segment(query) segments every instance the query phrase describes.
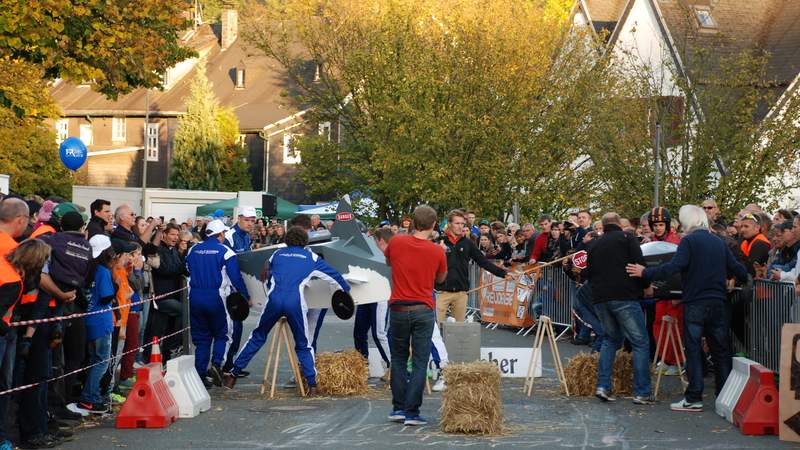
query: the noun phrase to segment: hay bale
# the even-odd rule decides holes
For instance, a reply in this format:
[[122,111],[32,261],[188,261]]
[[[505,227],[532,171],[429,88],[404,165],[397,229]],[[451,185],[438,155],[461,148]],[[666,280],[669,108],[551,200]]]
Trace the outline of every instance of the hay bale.
[[599,355],[596,353],[590,354],[582,352],[569,360],[564,370],[565,375],[570,394],[580,396],[594,396],[597,377],[597,370],[599,362]]
[[613,392],[617,395],[633,395],[633,369],[632,354],[621,350],[619,350],[616,355],[612,375]]
[[323,353],[316,355],[317,385],[318,390],[322,395],[343,396],[362,395],[368,393],[368,378],[369,372],[366,359],[357,351],[352,350],[347,352]]
[[502,399],[500,390],[501,374],[496,365],[488,362],[475,362],[463,364],[451,364],[442,371],[447,387],[442,396],[441,417],[441,429],[448,433],[481,434],[499,434],[502,430]]
[[[564,370],[570,393],[579,396],[593,396],[595,392],[599,359],[599,353],[589,354],[582,352],[571,359]],[[631,354],[621,350],[616,353],[614,367],[612,373],[612,390],[617,395],[633,395],[633,366]]]

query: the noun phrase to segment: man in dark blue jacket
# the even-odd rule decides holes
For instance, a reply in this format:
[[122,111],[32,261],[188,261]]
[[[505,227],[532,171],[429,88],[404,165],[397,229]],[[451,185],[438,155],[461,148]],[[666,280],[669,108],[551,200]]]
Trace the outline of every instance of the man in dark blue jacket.
[[[223,378],[222,364],[231,340],[232,323],[225,304],[226,299],[233,289],[249,300],[248,293],[240,272],[234,251],[224,244],[224,234],[228,228],[218,219],[207,224],[205,241],[192,247],[186,257],[186,263],[190,278],[190,288],[189,292],[191,336],[196,349],[195,354],[195,365],[198,373],[203,380],[207,370],[215,385],[221,386]],[[209,369],[209,358],[212,362]]]
[[[238,222],[225,233],[225,243],[237,254],[250,251],[252,247],[252,240],[250,234],[252,232],[256,219],[256,209],[251,206],[239,206]],[[233,361],[235,356],[239,349],[243,332],[243,321],[238,321],[234,320],[232,323],[232,332],[230,344],[226,352],[223,372],[229,372],[233,366]],[[246,377],[250,373],[246,371],[242,371],[241,375]]]
[[655,267],[646,268],[639,264],[628,265],[627,270],[631,277],[642,277],[645,281],[665,280],[675,273],[681,272],[683,294],[682,299],[684,310],[684,341],[686,349],[686,368],[689,384],[681,401],[671,404],[671,409],[677,411],[702,411],[703,375],[703,356],[701,338],[705,336],[709,345],[715,368],[716,395],[720,392],[731,370],[732,364],[730,342],[730,320],[725,303],[729,284],[728,278],[732,275],[741,281],[747,281],[747,269],[739,263],[722,240],[708,231],[708,219],[704,211],[695,205],[685,205],[680,210],[679,219],[686,234],[681,241],[675,254],[670,261]]

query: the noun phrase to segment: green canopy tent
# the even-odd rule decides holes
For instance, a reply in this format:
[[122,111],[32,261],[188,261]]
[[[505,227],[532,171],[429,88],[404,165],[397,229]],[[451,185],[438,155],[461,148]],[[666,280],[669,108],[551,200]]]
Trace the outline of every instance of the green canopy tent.
[[[216,210],[222,210],[225,216],[233,217],[234,210],[238,205],[238,198],[233,198],[203,205],[196,208],[196,216],[208,216],[213,215]],[[295,216],[298,206],[279,197],[277,199],[277,214],[274,218],[282,220],[288,220]],[[256,208],[259,213],[261,208]]]

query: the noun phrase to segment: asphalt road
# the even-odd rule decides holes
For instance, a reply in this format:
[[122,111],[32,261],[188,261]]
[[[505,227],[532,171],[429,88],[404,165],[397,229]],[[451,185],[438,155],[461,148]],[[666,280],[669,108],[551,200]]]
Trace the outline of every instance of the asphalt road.
[[[266,350],[262,349],[249,368],[255,373],[251,377],[240,380],[236,391],[211,390],[212,409],[193,419],[181,419],[167,429],[147,430],[115,430],[111,416],[92,423],[77,431],[74,440],[63,445],[64,449],[166,449],[189,448],[219,449],[314,448],[405,448],[428,447],[520,448],[699,449],[769,449],[798,448],[773,436],[757,437],[742,436],[738,430],[713,412],[713,381],[707,377],[706,411],[699,413],[677,413],[669,411],[669,402],[680,398],[680,385],[675,377],[667,377],[661,401],[654,406],[636,406],[626,400],[607,405],[594,398],[567,398],[559,393],[548,350],[544,354],[544,377],[536,380],[534,395],[530,398],[522,396],[522,379],[504,379],[502,385],[506,431],[500,436],[480,437],[446,434],[439,430],[438,417],[441,395],[425,395],[422,413],[430,418],[430,424],[423,427],[409,427],[387,422],[386,418],[391,406],[390,390],[382,382],[375,380],[367,396],[356,398],[326,398],[304,399],[297,397],[294,390],[281,390],[276,399],[264,399],[259,395],[260,377],[266,358]],[[333,351],[352,348],[352,321],[344,322],[332,318],[322,328],[319,351]],[[481,343],[485,347],[527,347],[532,345],[532,336],[522,337],[509,330],[484,330]],[[565,360],[579,351],[589,349],[561,342],[559,348]],[[288,365],[284,362],[279,377],[284,380],[289,378]],[[254,326],[257,319],[252,315],[245,324],[246,328]]]

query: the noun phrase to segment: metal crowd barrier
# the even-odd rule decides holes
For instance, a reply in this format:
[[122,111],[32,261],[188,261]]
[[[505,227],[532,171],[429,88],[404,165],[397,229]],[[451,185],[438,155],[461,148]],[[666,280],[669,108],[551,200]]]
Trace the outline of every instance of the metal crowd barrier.
[[749,303],[749,309],[746,316],[750,322],[746,324],[748,332],[747,353],[751,359],[774,371],[778,371],[780,362],[781,330],[785,323],[792,323],[797,321],[798,302],[796,298],[793,284],[762,280],[757,280],[754,284],[753,293]]
[[541,270],[540,276],[531,292],[530,303],[532,317],[537,318],[542,315],[549,316],[553,324],[568,327],[572,327],[572,303],[576,290],[575,282],[566,275],[561,266],[546,266]]
[[[480,300],[478,291],[473,291],[468,294],[467,311],[467,316],[476,321],[481,321],[480,306]],[[480,284],[480,280],[481,268],[474,262],[470,261],[469,268],[469,289],[471,290],[477,288]]]

